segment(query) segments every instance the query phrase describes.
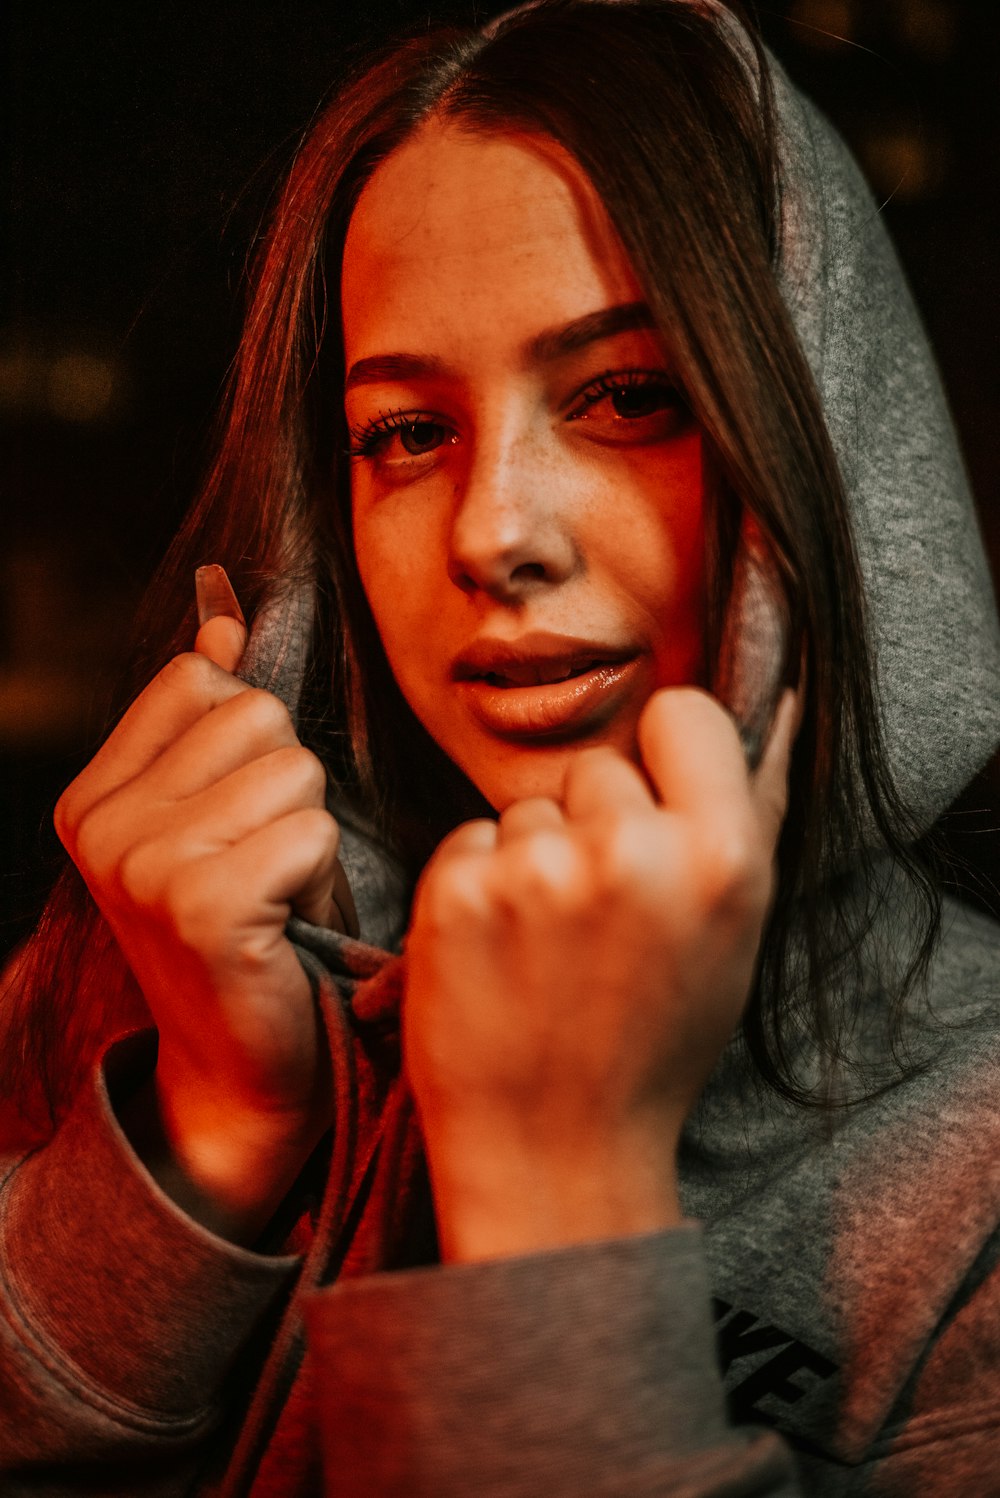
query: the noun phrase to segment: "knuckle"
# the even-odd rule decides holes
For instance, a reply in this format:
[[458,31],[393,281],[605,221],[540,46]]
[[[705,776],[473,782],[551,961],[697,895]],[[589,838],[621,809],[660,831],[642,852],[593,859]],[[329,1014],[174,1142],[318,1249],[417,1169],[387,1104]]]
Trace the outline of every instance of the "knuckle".
[[705,886],[711,908],[719,915],[737,921],[755,916],[767,897],[769,873],[752,838],[739,828],[733,828],[727,834],[717,836],[705,851]]
[[119,858],[115,872],[115,883],[119,894],[132,904],[144,908],[150,908],[156,905],[162,886],[170,881],[167,872],[169,860],[165,850],[159,843],[145,840],[134,843]]
[[226,703],[225,710],[228,720],[229,732],[240,734],[260,749],[299,748],[298,735],[292,722],[292,717],[283,702],[272,693],[252,685]]
[[279,741],[285,741],[296,738],[290,714],[284,703],[272,693],[260,688],[249,688],[234,699],[234,711],[247,720],[247,726],[263,737]]
[[206,657],[191,651],[176,655],[163,666],[158,674],[157,682],[168,690],[207,695],[213,670],[212,664]]
[[219,891],[209,879],[205,862],[198,866],[176,866],[163,873],[156,903],[164,920],[183,946],[203,954],[210,953],[219,947]]
[[296,743],[280,745],[264,753],[254,764],[266,771],[268,782],[278,784],[290,803],[289,810],[299,807],[302,812],[312,809],[324,809],[326,802],[327,778],[325,769],[315,754]]
[[72,780],[59,797],[53,809],[53,826],[60,841],[75,862],[75,854],[84,822],[101,803],[101,797],[95,797],[91,771],[92,766],[88,765]]
[[615,897],[645,881],[652,871],[657,869],[662,859],[658,845],[650,850],[650,830],[640,818],[630,817],[614,817],[607,823],[594,865],[594,876],[604,897]]
[[434,865],[442,864],[455,858],[473,856],[496,848],[497,824],[491,820],[483,818],[473,820],[461,823],[444,837],[433,859]]
[[511,853],[509,875],[501,877],[498,890],[499,899],[506,908],[530,913],[540,907],[569,912],[579,903],[584,892],[578,855],[570,839],[557,829],[539,829],[525,838]]
[[[322,762],[312,751],[299,746],[288,750],[289,754],[294,757],[294,766],[302,794],[320,809],[325,807],[327,787],[327,774]],[[324,812],[327,821],[332,822],[333,818]]]
[[162,867],[162,859],[155,854],[151,855],[149,843],[133,843],[132,848],[127,848],[118,862],[115,879],[121,894],[133,903],[144,906],[153,903],[154,873]]
[[68,850],[80,871],[89,877],[105,875],[115,862],[114,851],[105,818],[100,815],[100,805],[84,811],[77,819],[73,828],[72,845]]
[[454,923],[481,919],[485,912],[486,903],[479,873],[473,866],[473,859],[455,856],[436,867],[423,884],[420,892],[422,914],[432,929],[444,930]]
[[208,713],[217,702],[219,669],[206,657],[192,651],[176,655],[164,665],[137,702],[157,700],[161,703],[192,704],[200,716]]
[[306,807],[299,813],[296,825],[296,834],[312,846],[318,860],[335,856],[339,843],[339,827],[332,815],[320,806]]
[[61,844],[72,857],[77,842],[79,811],[77,805],[76,780],[59,796],[53,811],[53,825],[57,836]]

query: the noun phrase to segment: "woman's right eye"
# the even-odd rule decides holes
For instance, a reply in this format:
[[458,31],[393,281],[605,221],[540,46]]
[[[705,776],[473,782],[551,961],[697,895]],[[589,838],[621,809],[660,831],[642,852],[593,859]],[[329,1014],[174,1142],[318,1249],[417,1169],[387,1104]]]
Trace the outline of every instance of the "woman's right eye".
[[446,434],[442,424],[426,420],[421,420],[399,427],[398,432],[400,444],[407,453],[416,456],[435,449],[444,442]]
[[353,458],[374,460],[384,466],[406,465],[434,453],[443,446],[457,442],[457,433],[428,413],[399,411],[380,414],[378,418],[350,430],[350,454]]

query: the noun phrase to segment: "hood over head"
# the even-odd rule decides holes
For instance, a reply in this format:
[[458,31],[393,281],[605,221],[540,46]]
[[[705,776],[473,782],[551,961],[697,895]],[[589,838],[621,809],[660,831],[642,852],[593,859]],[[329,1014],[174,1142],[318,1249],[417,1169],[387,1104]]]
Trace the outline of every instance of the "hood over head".
[[796,91],[779,65],[772,63],[779,118],[784,194],[779,284],[817,384],[848,497],[868,603],[878,691],[891,769],[903,800],[924,830],[940,816],[990,756],[1000,738],[1000,632],[991,580],[967,479],[942,386],[923,328],[877,206],[847,148],[820,112]]

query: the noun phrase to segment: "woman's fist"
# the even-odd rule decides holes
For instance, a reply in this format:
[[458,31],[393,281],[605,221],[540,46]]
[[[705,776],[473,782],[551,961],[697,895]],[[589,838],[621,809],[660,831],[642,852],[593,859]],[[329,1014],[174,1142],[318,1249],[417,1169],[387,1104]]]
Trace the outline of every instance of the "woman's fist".
[[446,1253],[465,1256],[663,1225],[678,1218],[674,1163],[679,1131],[745,1006],[774,889],[776,845],[785,810],[788,758],[797,706],[791,692],[783,700],[761,768],[751,777],[732,720],[713,698],[692,688],[658,692],[644,709],[639,736],[644,773],[607,747],[582,750],[568,769],[561,799],[515,802],[498,821],[467,823],[446,840],[424,872],[407,943],[406,1064],[422,1115]]
[[320,761],[300,744],[286,708],[268,692],[251,689],[233,675],[246,635],[241,620],[217,615],[201,625],[196,652],[173,658],[137,699],[97,755],[63,795],[56,809],[56,829],[104,914],[143,992],[160,1035],[156,1087],[165,1142],[185,1173],[207,1195],[238,1209],[258,1193],[278,1199],[329,1121],[327,1062],[309,983],[284,932],[291,911],[317,923],[343,926],[342,904],[353,914],[336,858],[340,831],[325,807],[326,777]]

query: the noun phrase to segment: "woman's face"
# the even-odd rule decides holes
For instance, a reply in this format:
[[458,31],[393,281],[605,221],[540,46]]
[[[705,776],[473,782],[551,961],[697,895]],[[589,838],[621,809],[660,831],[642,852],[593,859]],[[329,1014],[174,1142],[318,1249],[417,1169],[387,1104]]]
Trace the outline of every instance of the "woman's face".
[[644,704],[655,687],[695,682],[701,675],[704,607],[702,448],[699,430],[674,392],[666,351],[650,324],[639,286],[594,189],[575,162],[550,141],[518,134],[475,135],[452,123],[431,122],[379,166],[359,200],[347,235],[342,282],[347,421],[351,432],[353,525],[360,574],[391,668],[408,703],[427,730],[498,811],[529,795],[559,796],[567,760],[582,745],[610,744],[637,761],[636,725]]

